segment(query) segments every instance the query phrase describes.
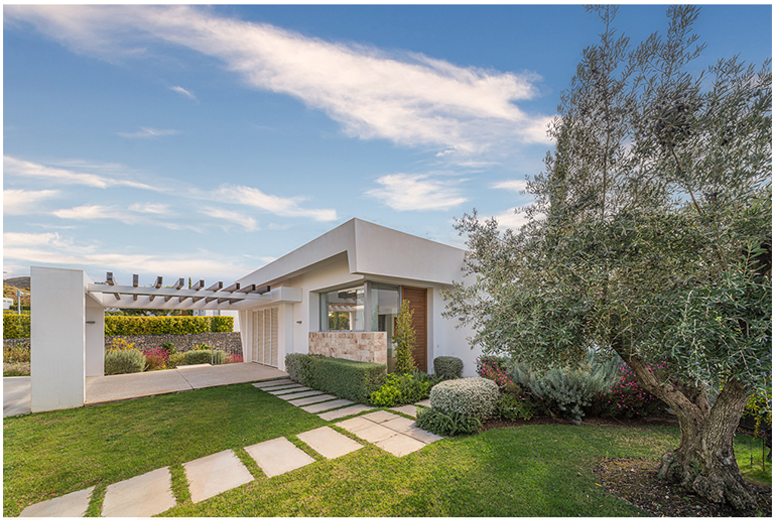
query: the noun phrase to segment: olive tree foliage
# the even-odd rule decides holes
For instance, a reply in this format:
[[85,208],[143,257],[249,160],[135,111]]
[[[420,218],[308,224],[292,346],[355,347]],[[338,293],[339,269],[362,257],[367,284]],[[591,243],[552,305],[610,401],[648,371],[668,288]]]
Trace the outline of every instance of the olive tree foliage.
[[[562,95],[558,116],[549,129],[557,148],[546,156],[544,171],[529,181],[526,190],[536,201],[526,209],[527,223],[518,230],[500,231],[494,219],[481,221],[475,211],[456,222],[457,231],[466,235],[470,252],[465,265],[469,282],[448,291],[446,316],[457,317],[476,331],[472,341],[489,353],[507,353],[518,361],[549,369],[581,362],[590,349],[619,356],[633,369],[641,385],[668,404],[678,416],[682,432],[681,446],[664,456],[660,476],[673,478],[713,501],[728,501],[741,509],[756,502],[739,475],[731,442],[748,394],[767,387],[771,380],[771,247],[772,96],[770,62],[758,69],[733,59],[720,61],[702,74],[694,73],[694,61],[704,49],[691,29],[700,11],[691,5],[668,8],[668,33],[654,34],[635,48],[613,28],[616,7],[593,8],[605,26],[599,44],[586,49],[570,86]],[[648,365],[666,361],[672,367],[670,380],[658,380]]]

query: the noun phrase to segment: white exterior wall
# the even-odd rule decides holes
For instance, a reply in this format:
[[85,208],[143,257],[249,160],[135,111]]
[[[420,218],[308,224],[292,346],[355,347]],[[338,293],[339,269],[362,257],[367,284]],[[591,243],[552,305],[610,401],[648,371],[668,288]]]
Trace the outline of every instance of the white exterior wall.
[[[440,315],[445,309],[445,302],[441,292],[441,286],[435,286],[433,292],[429,291],[429,315],[432,307],[435,318],[428,329],[433,330],[433,356],[452,356],[460,358],[463,362],[463,377],[476,377],[476,358],[482,354],[480,347],[472,349],[467,338],[473,337],[473,332],[468,326],[455,328],[460,322],[456,319],[445,319]],[[429,367],[433,366],[431,361]],[[429,352],[431,347],[429,342]]]
[[31,267],[31,412],[80,407],[85,403],[87,288],[90,281],[81,270]]

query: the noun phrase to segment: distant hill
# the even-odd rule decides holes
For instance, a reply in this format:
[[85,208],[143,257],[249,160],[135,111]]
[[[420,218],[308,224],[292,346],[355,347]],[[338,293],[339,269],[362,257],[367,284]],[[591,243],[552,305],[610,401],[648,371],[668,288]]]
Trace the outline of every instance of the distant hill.
[[3,280],[4,284],[10,285],[26,292],[29,292],[30,288],[30,276],[20,277],[11,278]]

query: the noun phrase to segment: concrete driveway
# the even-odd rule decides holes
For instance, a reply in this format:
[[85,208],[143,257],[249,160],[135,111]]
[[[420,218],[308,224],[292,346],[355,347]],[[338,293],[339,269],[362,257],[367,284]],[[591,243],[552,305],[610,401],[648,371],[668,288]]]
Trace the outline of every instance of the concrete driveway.
[[[260,381],[287,377],[287,373],[274,368],[253,363],[237,363],[217,366],[204,365],[183,366],[176,369],[109,376],[86,377],[86,404],[95,404],[198,389],[215,386],[221,386],[239,383]],[[21,377],[3,377],[4,410],[2,417],[30,413],[30,376]]]
[[18,415],[30,413],[30,376],[18,376],[14,377],[3,377],[3,418]]

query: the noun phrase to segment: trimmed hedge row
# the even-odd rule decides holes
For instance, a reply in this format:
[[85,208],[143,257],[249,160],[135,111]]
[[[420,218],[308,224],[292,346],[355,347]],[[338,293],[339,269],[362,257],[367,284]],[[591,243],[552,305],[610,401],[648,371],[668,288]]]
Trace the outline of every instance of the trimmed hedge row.
[[3,339],[9,339],[24,338],[30,336],[30,315],[7,314],[3,313]]
[[335,358],[328,358],[321,355],[307,354],[289,354],[286,358],[286,370],[292,380],[318,390],[333,394],[341,398],[367,404],[371,393],[378,389],[385,377],[387,368],[384,364],[361,362]]
[[[172,334],[178,335],[217,332],[232,332],[234,318],[230,316],[176,317],[163,316],[152,317],[105,316],[105,336],[112,336],[151,335]],[[3,314],[3,339],[12,339],[30,337],[30,315]]]

